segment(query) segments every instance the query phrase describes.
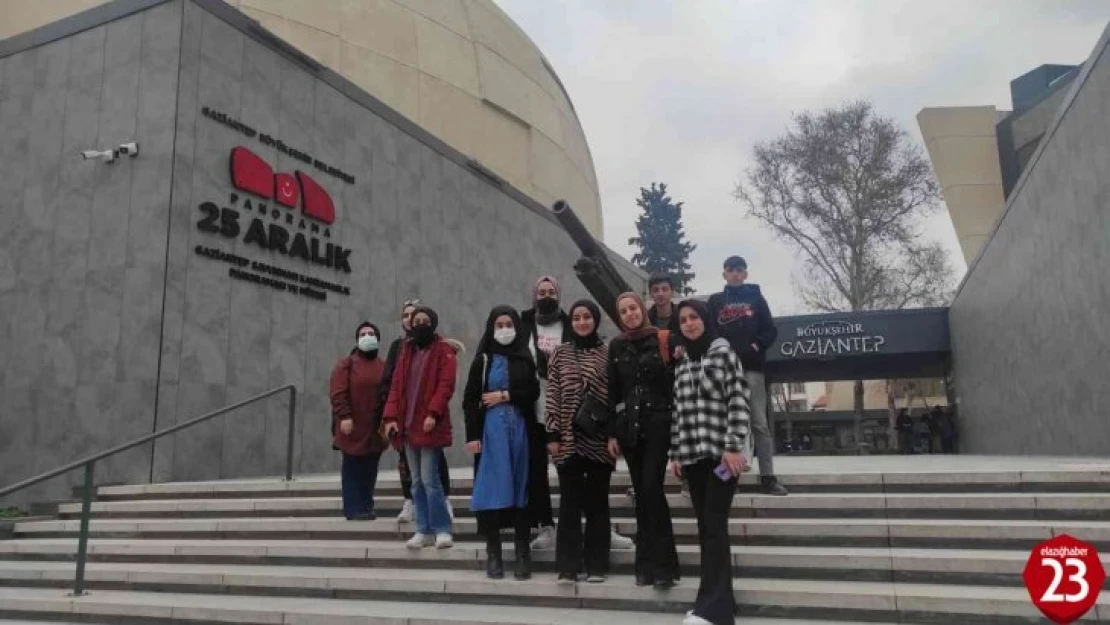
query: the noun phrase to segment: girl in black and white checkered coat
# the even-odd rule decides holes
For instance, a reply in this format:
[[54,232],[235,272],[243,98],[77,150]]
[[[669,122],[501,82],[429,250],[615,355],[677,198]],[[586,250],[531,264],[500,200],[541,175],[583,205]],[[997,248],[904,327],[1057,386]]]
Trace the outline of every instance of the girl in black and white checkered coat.
[[749,398],[750,394],[739,360],[725,339],[719,338],[707,308],[703,302],[691,300],[679,305],[677,312],[684,355],[677,365],[674,389],[675,404],[671,430],[670,465],[673,475],[687,479],[701,539],[700,568],[700,584],[694,608],[683,621],[684,625],[730,625],[734,623],[735,605],[732,584],[732,564],[728,526],[729,514],[739,475],[748,469],[748,461],[744,454],[750,419]]

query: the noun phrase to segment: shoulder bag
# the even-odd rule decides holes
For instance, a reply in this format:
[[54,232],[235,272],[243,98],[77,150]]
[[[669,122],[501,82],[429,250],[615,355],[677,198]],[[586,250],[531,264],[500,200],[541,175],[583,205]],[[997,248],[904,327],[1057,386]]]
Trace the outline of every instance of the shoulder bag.
[[[582,400],[572,420],[572,425],[589,438],[602,438],[609,420],[609,406],[597,398],[594,394],[590,393],[590,384],[586,381]],[[582,364],[581,359],[577,358],[577,364],[581,372]]]

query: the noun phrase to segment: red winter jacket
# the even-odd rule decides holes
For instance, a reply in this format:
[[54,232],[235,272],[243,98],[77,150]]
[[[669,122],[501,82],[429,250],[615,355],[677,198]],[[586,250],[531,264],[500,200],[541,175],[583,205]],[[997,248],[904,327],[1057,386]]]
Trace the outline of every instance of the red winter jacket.
[[[419,448],[425,447],[442,448],[450,447],[452,443],[452,429],[449,404],[455,390],[457,365],[456,348],[437,335],[428,349],[432,351],[428,356],[420,389],[410,389],[408,381],[409,365],[415,347],[408,341],[404,342],[394,370],[383,418],[384,423],[396,423],[399,429],[399,436],[395,436],[392,442],[396,449],[404,443]],[[419,393],[416,405],[416,416],[412,430],[408,428],[406,412],[409,392]],[[428,415],[436,419],[436,424],[430,432],[423,432],[423,422]]]

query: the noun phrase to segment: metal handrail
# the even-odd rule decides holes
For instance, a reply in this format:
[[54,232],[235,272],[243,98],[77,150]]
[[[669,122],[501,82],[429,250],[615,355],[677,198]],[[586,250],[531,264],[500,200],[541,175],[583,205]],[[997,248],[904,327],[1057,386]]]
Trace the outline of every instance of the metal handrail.
[[134,440],[0,489],[0,498],[80,468],[85,469],[76,570],[73,596],[85,595],[85,566],[87,559],[87,546],[93,489],[93,470],[95,463],[106,458],[180,431],[288,390],[290,398],[289,404],[285,480],[291,482],[296,415],[296,387],[292,384],[287,384],[174,426],[144,436]]

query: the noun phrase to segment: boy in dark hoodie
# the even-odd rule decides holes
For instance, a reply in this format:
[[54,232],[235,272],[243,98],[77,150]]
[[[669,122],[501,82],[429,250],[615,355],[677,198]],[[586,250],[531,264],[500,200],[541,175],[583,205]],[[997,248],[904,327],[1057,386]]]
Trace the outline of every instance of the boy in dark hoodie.
[[714,294],[708,300],[709,309],[722,337],[727,339],[741,361],[746,379],[751,389],[751,427],[754,438],[754,446],[759,462],[763,492],[774,495],[787,495],[788,491],[778,481],[773,472],[774,443],[769,429],[766,408],[767,398],[764,374],[765,354],[777,337],[777,329],[767,303],[757,284],[745,284],[748,275],[746,262],[742,257],[732,256],[725,261],[723,274],[726,284],[723,292]]

